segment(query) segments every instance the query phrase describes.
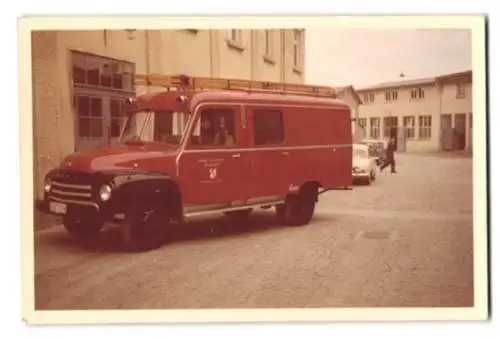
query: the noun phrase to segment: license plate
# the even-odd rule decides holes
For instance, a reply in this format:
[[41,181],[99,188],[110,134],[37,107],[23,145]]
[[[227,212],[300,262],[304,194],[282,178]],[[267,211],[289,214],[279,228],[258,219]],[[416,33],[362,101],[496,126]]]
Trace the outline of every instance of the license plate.
[[50,202],[50,203],[49,207],[51,212],[58,214],[66,214],[67,210],[67,205],[63,203],[54,202]]

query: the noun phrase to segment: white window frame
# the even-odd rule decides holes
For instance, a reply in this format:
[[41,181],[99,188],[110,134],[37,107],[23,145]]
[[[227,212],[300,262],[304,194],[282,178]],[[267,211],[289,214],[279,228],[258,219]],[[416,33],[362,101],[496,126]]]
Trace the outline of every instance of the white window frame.
[[418,118],[419,131],[419,135],[418,136],[419,140],[430,140],[432,137],[432,115],[420,115]]
[[465,88],[465,84],[457,84],[456,87],[456,98],[462,99],[466,97]]
[[293,32],[293,48],[292,53],[294,71],[299,72],[301,72],[302,66],[302,58],[301,54],[302,40],[302,30],[298,29],[294,29]]
[[380,121],[381,121],[380,117],[371,117],[370,120],[370,138],[372,138],[376,139],[380,138]]
[[243,37],[243,33],[241,29],[230,29],[228,33],[228,37],[227,42],[228,47],[241,51],[245,50],[244,49]]
[[403,116],[403,125],[405,129],[405,137],[408,139],[415,139],[415,116]]

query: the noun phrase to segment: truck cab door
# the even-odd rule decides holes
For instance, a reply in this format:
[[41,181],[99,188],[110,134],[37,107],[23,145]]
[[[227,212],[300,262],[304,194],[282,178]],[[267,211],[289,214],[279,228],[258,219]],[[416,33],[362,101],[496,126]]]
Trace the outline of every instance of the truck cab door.
[[178,161],[179,180],[185,204],[195,206],[213,206],[213,209],[222,208],[238,204],[242,204],[248,199],[249,191],[249,183],[248,179],[250,167],[248,153],[243,151],[244,137],[241,127],[242,119],[240,106],[222,105],[211,104],[202,106],[196,113],[195,122],[190,132],[186,146],[182,152]]

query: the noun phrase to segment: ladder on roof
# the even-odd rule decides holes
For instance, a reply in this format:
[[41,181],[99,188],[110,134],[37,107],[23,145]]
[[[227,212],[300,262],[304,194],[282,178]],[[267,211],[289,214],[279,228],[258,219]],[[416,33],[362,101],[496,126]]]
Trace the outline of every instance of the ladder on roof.
[[286,94],[307,96],[320,97],[337,98],[336,92],[334,88],[326,86],[321,86],[263,81],[253,80],[231,79],[203,77],[189,77],[185,75],[159,75],[157,74],[145,75],[140,74],[135,76],[135,85],[162,87],[168,90],[192,90],[196,91],[211,90],[216,90],[239,91],[265,93]]

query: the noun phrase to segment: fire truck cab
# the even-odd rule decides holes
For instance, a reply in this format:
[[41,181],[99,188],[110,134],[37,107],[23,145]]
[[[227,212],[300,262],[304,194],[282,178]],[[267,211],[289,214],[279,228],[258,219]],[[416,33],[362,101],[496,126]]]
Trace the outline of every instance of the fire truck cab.
[[162,246],[168,238],[171,224],[181,224],[185,218],[210,213],[222,213],[237,220],[248,217],[253,209],[275,207],[276,215],[283,224],[297,226],[310,223],[320,193],[327,190],[348,188],[352,180],[352,139],[350,110],[348,105],[336,98],[332,88],[326,87],[265,82],[176,76],[145,75],[136,77],[137,84],[166,87],[166,91],[141,95],[129,100],[126,120],[123,127],[120,146],[87,150],[69,155],[54,169],[46,175],[42,208],[45,212],[61,216],[66,230],[74,235],[86,237],[97,234],[106,221],[120,222],[125,243],[133,250],[148,250]]

